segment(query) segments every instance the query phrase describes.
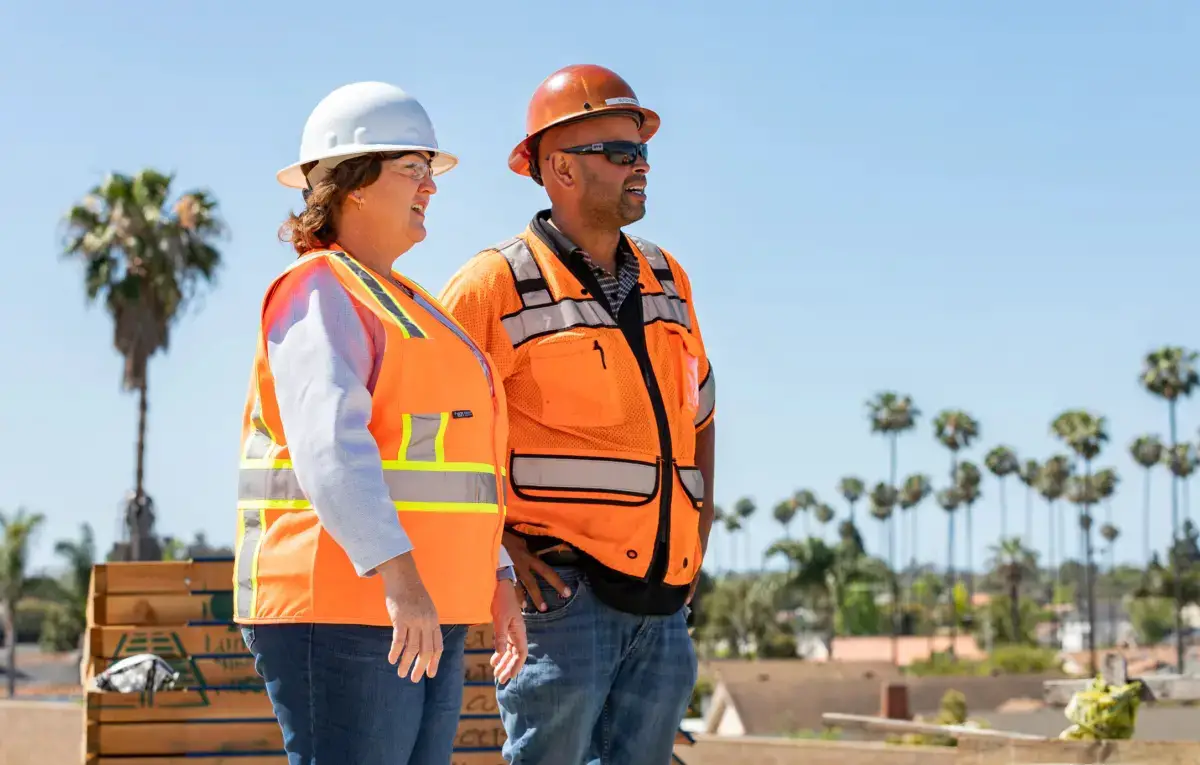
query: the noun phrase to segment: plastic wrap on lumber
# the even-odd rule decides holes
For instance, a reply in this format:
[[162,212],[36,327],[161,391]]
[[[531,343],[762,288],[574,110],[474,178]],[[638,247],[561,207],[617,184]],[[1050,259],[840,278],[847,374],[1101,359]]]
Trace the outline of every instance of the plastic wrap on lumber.
[[[179,675],[175,683],[175,689],[208,688],[255,688],[262,687],[264,682],[255,670],[253,658],[249,655],[244,656],[211,658],[163,658]],[[93,677],[100,674],[116,661],[101,657],[92,657],[89,676]]]

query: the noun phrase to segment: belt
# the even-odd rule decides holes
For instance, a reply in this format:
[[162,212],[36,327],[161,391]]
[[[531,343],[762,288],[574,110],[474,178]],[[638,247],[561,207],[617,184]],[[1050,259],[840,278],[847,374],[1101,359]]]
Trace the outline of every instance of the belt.
[[553,566],[570,566],[579,565],[583,561],[582,557],[576,550],[569,548],[564,545],[557,545],[542,552],[537,553],[537,557],[547,564]]

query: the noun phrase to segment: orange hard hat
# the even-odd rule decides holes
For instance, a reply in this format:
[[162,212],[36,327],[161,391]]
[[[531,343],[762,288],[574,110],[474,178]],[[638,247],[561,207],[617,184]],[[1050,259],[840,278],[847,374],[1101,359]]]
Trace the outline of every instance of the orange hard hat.
[[647,141],[659,130],[660,118],[656,112],[641,106],[633,90],[625,80],[613,71],[598,65],[585,64],[567,66],[555,72],[542,82],[535,91],[528,106],[526,122],[526,136],[510,153],[509,166],[515,173],[530,176],[531,141],[550,127],[579,119],[606,113],[629,112],[640,117],[639,132],[643,141]]

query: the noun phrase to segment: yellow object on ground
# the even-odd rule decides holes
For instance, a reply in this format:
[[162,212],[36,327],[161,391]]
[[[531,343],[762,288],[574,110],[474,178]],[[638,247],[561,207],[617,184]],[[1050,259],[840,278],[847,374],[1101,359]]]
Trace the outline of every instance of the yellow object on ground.
[[1073,724],[1061,733],[1059,739],[1092,741],[1132,738],[1135,729],[1137,709],[1140,703],[1141,683],[1135,681],[1119,686],[1107,685],[1101,677],[1096,677],[1085,690],[1075,693],[1065,709],[1065,715]]

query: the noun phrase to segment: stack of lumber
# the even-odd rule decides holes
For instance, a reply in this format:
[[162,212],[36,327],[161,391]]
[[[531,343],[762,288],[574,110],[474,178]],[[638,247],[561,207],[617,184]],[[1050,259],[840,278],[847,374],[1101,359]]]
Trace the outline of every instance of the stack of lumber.
[[[105,563],[93,568],[87,616],[87,652],[82,670],[85,691],[94,677],[122,658],[148,653],[157,655],[180,673],[174,690],[137,693],[87,691],[84,744],[87,765],[277,765],[285,764],[280,730],[264,688],[237,625],[233,624],[233,560],[225,558],[174,562]],[[452,765],[505,765],[500,751],[506,737],[498,714],[491,666],[492,634],[490,626],[473,626],[467,637],[463,702]],[[691,738],[681,731],[676,743],[691,744]]]
[[[87,765],[282,765],[285,761],[281,733],[262,683],[232,615],[232,560],[222,559],[178,562],[110,563],[94,566],[88,608],[87,656],[83,670],[85,689],[90,688],[92,678],[122,658],[145,653],[156,654],[180,673],[175,690],[152,693],[86,692],[85,752]],[[451,765],[505,765],[500,750],[505,738],[497,709],[490,662],[492,640],[490,626],[473,627],[468,636],[462,714]]]

